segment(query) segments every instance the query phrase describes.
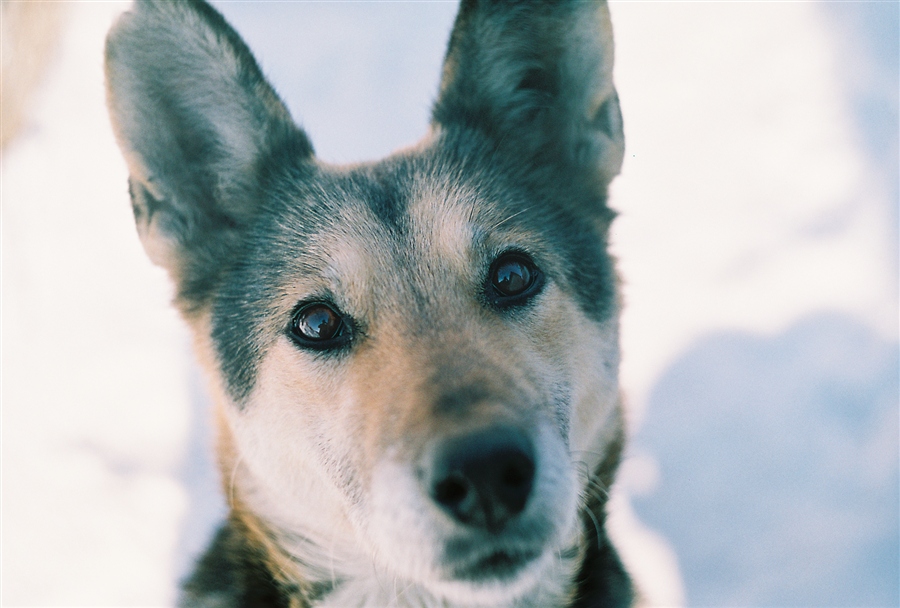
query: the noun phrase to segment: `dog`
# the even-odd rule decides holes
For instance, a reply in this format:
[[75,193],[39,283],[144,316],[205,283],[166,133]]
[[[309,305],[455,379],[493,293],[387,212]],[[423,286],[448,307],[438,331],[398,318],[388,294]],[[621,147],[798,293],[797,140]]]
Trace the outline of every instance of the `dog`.
[[606,240],[614,214],[607,205],[607,188],[622,166],[624,147],[621,112],[612,79],[613,47],[609,10],[604,2],[463,0],[450,37],[429,131],[421,142],[377,162],[337,167],[316,159],[311,142],[266,80],[245,43],[216,11],[202,1],[139,0],[113,24],[105,49],[108,104],[114,130],[129,170],[129,189],[138,232],[149,258],[169,271],[176,288],[175,304],[189,326],[215,402],[218,460],[230,514],[181,590],[180,605],[210,607],[475,607],[616,607],[633,605],[636,591],[605,531],[605,504],[623,446],[623,416],[618,384],[619,283]]

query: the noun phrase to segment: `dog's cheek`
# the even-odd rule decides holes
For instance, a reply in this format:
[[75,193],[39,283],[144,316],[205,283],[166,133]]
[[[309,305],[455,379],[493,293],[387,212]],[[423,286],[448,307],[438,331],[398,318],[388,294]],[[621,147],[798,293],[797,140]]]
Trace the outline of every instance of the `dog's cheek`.
[[433,576],[437,566],[436,548],[441,534],[435,527],[434,513],[416,478],[413,467],[429,437],[429,431],[433,425],[422,389],[424,362],[412,355],[417,352],[401,339],[371,342],[355,354],[348,368],[348,380],[343,388],[346,405],[346,421],[354,430],[350,436],[363,483],[365,498],[357,523],[385,570],[419,582]]
[[573,406],[572,395],[575,388],[574,383],[578,380],[577,357],[573,357],[573,350],[579,347],[582,329],[579,325],[578,311],[571,298],[554,283],[548,283],[536,304],[525,328],[529,339],[528,349],[533,352],[530,375],[543,395],[543,413],[546,419],[554,424],[560,438],[568,444],[572,427]]
[[573,342],[570,353],[573,371],[572,394],[572,423],[570,437],[571,451],[592,468],[598,464],[609,443],[618,439],[621,432],[621,400],[619,388],[618,372],[620,356],[617,317],[600,323],[583,318],[580,322],[581,329],[579,339]]
[[588,464],[594,464],[585,452],[599,449],[604,445],[610,420],[614,418],[619,404],[619,392],[617,371],[619,362],[618,323],[615,316],[601,322],[589,318],[578,305],[575,297],[553,284],[548,287],[532,320],[531,333],[533,346],[542,361],[541,366],[543,373],[547,374],[544,384],[556,391],[556,398],[549,399],[550,414],[576,461],[588,459]]
[[365,533],[386,570],[409,580],[427,583],[438,579],[440,569],[438,548],[442,546],[440,520],[434,516],[433,509],[419,489],[417,481],[409,465],[387,455],[378,464],[373,471],[371,487],[371,513]]
[[305,510],[320,515],[331,510],[347,515],[348,506],[360,501],[360,475],[351,445],[356,432],[352,410],[346,405],[347,397],[341,393],[343,368],[339,365],[323,365],[284,339],[274,344],[261,364],[255,389],[241,411],[231,411],[230,418],[238,445],[239,457],[250,470],[255,483],[263,485],[267,494],[282,505],[282,509],[292,517]]

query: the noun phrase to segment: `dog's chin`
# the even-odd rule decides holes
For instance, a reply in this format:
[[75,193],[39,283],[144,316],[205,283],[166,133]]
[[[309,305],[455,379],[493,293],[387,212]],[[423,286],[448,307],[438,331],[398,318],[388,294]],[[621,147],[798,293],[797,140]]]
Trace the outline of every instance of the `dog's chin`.
[[[568,562],[560,557],[568,553],[563,548],[571,544],[571,526],[565,525],[558,529],[553,527],[540,534],[503,534],[489,539],[480,534],[465,535],[467,538],[441,539],[433,536],[424,542],[420,539],[414,549],[404,553],[407,558],[386,563],[387,568],[413,585],[421,588],[444,605],[461,606],[540,606],[541,602],[535,603],[529,598],[539,595],[551,597],[554,580],[561,583],[569,578]],[[381,552],[381,556],[387,556],[399,546],[395,543],[391,548]]]
[[539,556],[539,552],[533,551],[527,551],[521,552],[517,551],[497,550],[464,563],[458,564],[450,569],[454,579],[465,581],[479,582],[496,580],[501,581],[514,578]]
[[440,577],[429,585],[435,594],[453,603],[493,606],[513,604],[535,590],[553,566],[555,552],[548,550],[541,551],[533,550],[512,551],[508,550],[497,550],[492,552],[445,564]]

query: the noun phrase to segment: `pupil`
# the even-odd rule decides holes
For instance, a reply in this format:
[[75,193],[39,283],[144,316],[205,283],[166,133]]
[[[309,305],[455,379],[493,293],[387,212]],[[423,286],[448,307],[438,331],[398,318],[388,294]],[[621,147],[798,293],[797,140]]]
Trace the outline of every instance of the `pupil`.
[[531,274],[527,267],[518,261],[510,261],[498,266],[496,273],[496,288],[505,295],[515,295],[527,289],[531,280]]
[[340,321],[333,311],[324,306],[316,306],[304,312],[300,320],[300,328],[303,334],[310,339],[323,340],[332,338],[336,334],[340,324]]

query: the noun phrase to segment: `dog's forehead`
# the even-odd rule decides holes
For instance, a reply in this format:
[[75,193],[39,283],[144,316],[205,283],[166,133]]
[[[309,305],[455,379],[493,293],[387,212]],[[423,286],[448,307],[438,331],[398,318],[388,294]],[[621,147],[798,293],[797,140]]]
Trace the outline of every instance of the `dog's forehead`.
[[474,269],[479,230],[472,203],[449,192],[418,192],[403,194],[407,204],[388,219],[382,216],[365,199],[346,202],[339,219],[322,232],[312,235],[309,249],[318,256],[318,277],[334,285],[338,291],[356,293],[360,296],[380,287],[394,292],[411,282],[419,284],[432,282],[433,275],[450,272],[457,276],[471,273]]
[[417,249],[457,265],[465,265],[469,258],[467,254],[471,249],[476,236],[476,226],[480,226],[482,220],[475,204],[475,194],[465,189],[453,189],[434,184],[426,184],[411,197],[407,212],[409,219],[411,244]]
[[295,280],[326,281],[335,284],[334,289],[376,287],[378,283],[389,282],[388,287],[397,288],[411,280],[419,283],[447,272],[460,276],[479,272],[485,258],[505,245],[526,248],[541,241],[540,232],[515,221],[528,208],[513,196],[496,196],[479,187],[477,181],[464,181],[449,171],[443,172],[409,159],[348,171],[336,171],[315,190],[304,189],[296,194],[292,203],[298,211],[291,223],[280,222],[281,243],[294,239],[291,249],[295,264]]

